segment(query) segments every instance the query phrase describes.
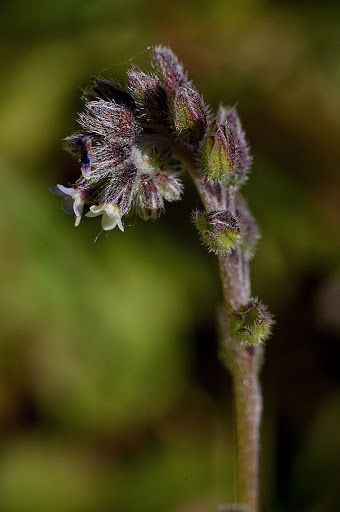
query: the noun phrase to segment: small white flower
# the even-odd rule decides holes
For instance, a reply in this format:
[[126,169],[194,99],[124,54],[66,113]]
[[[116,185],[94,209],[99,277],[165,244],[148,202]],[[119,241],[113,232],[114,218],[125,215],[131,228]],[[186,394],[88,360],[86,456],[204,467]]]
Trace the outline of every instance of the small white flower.
[[75,226],[78,226],[80,223],[84,205],[85,201],[81,190],[77,188],[69,188],[59,184],[50,188],[50,191],[55,194],[64,198],[62,202],[62,208],[68,213],[75,213],[76,216],[75,221]]
[[117,224],[121,231],[124,231],[124,227],[121,220],[121,215],[120,210],[118,206],[112,203],[102,203],[98,205],[94,205],[90,207],[90,211],[85,215],[91,217],[95,217],[99,215],[103,215],[102,220],[102,226],[103,230],[109,230],[114,229]]

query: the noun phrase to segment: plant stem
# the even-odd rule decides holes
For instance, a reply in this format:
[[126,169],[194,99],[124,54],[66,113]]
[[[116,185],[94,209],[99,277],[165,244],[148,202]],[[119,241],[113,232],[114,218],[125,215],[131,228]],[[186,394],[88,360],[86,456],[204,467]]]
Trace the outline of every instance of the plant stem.
[[[233,381],[233,393],[236,427],[236,468],[237,494],[236,498],[238,503],[245,506],[249,512],[259,512],[259,475],[260,429],[262,406],[262,398],[260,385],[258,377],[258,372],[262,356],[262,346],[249,346],[241,344],[227,333],[225,342],[230,360],[229,368],[231,372]],[[244,261],[242,253],[237,249],[232,255],[219,255],[219,263],[227,316],[234,310],[247,303],[250,297],[250,287],[248,263]]]
[[[237,503],[246,507],[247,512],[259,512],[259,481],[260,429],[262,406],[262,397],[258,374],[262,358],[263,347],[259,346],[249,346],[233,339],[227,327],[225,335],[225,343],[229,359],[228,368],[231,372],[233,383],[233,394],[236,428],[236,482]],[[227,319],[240,306],[247,304],[251,297],[249,266],[247,257],[238,248],[229,254],[220,254],[218,258]],[[189,171],[207,212],[226,208],[235,215],[235,192],[232,187],[228,188],[224,197],[218,195],[212,184],[208,182],[201,172],[195,165],[195,159],[187,155],[186,159]]]

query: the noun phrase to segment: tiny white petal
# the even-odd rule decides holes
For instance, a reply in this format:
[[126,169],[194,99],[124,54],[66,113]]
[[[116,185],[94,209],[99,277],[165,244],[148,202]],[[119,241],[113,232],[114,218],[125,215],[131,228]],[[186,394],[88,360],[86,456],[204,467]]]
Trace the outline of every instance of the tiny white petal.
[[124,227],[121,219],[119,217],[117,224],[119,228],[123,233],[124,231]]
[[103,215],[102,220],[102,227],[105,231],[113,229],[118,225],[119,229],[124,232],[124,228],[121,219],[120,210],[118,206],[114,204],[110,203],[102,203],[98,205],[94,205],[90,207],[90,211],[85,216],[91,217],[95,217],[99,215]]
[[103,205],[104,204],[99,204],[101,205],[94,205],[90,207],[91,212],[96,213],[98,216],[98,214],[102,214],[104,210]]
[[58,184],[57,186],[64,195],[68,195],[74,198],[76,194],[76,190],[73,188],[69,187],[65,187],[62,185]]
[[102,214],[102,212],[95,212],[91,211],[91,208],[90,211],[87,212],[85,216],[90,217],[96,217]]
[[110,230],[115,228],[117,224],[117,219],[114,219],[104,213],[102,219],[102,226],[103,230]]
[[114,219],[120,218],[120,211],[118,206],[114,204],[110,204],[110,203],[104,205],[104,208],[107,215]]
[[77,217],[81,217],[83,210],[84,205],[84,201],[81,197],[77,197],[74,201],[73,207],[74,213],[75,213]]
[[69,194],[67,194],[65,193],[60,190],[59,185],[57,185],[49,188],[50,191],[54,194],[58,196],[64,197]]

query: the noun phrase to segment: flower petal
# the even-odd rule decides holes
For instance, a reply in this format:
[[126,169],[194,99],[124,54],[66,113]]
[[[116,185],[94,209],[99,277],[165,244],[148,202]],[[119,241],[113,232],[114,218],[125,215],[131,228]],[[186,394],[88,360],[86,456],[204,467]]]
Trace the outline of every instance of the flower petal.
[[122,232],[124,232],[124,228],[121,218],[119,218],[117,224],[119,228]]
[[69,194],[62,192],[59,187],[60,187],[60,185],[56,185],[56,186],[49,187],[49,190],[54,194],[58,196],[64,197]]
[[96,213],[90,210],[91,211],[89,211],[84,215],[87,217],[96,217],[102,214],[102,212],[98,212]]
[[65,212],[70,214],[74,213],[73,204],[74,202],[72,198],[68,196],[64,198],[62,202],[62,208],[63,208]]
[[110,230],[115,228],[118,222],[118,219],[116,218],[112,218],[105,213],[104,212],[102,219],[102,226],[103,230]]
[[77,197],[74,201],[73,208],[75,215],[81,217],[82,215],[84,204],[84,202],[82,198],[81,197]]
[[72,197],[75,197],[76,191],[74,188],[70,187],[66,187],[62,185],[58,184],[57,186],[58,188],[61,192],[62,193],[58,195],[68,195]]

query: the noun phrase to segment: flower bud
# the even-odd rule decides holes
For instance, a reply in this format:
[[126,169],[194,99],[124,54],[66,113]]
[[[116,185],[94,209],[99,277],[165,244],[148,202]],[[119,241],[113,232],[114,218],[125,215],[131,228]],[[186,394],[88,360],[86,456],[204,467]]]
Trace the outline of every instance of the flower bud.
[[193,219],[201,235],[201,239],[208,249],[216,254],[223,253],[229,253],[238,245],[241,239],[240,230],[237,224],[237,220],[227,211],[214,212],[210,213],[196,211],[193,216]]
[[139,181],[138,193],[137,198],[137,208],[139,216],[145,220],[152,219],[156,219],[161,213],[164,208],[164,202],[154,181],[150,175],[144,173],[140,176]]
[[153,48],[152,63],[156,73],[161,80],[167,92],[171,92],[188,80],[185,73],[183,67],[173,52],[168,48],[160,46]]
[[235,108],[227,108],[220,106],[217,116],[217,119],[224,131],[228,146],[228,151],[231,158],[232,172],[235,184],[241,185],[246,180],[248,171],[251,165],[252,159],[250,155],[249,148],[240,120]]
[[253,298],[248,303],[232,313],[230,321],[230,325],[232,336],[238,339],[240,342],[252,345],[258,345],[264,343],[270,335],[273,322],[272,316],[267,309],[257,298]]
[[168,105],[166,92],[157,79],[141,71],[137,67],[133,67],[128,73],[128,87],[139,109],[146,119],[157,123],[168,124]]
[[232,167],[232,162],[226,137],[220,125],[217,121],[213,121],[210,126],[208,133],[202,144],[200,152],[200,158],[201,164],[208,178],[213,181],[222,181],[228,185],[232,185],[235,181],[233,176]]
[[173,119],[173,124],[178,135],[188,143],[196,143],[200,141],[206,131],[207,125],[207,109],[200,95],[191,87],[186,84],[177,88],[175,92],[174,97],[171,103],[171,111]]
[[94,76],[90,76],[93,83],[85,94],[85,99],[91,101],[99,97],[101,99],[107,101],[113,101],[119,104],[127,107],[134,111],[136,107],[133,97],[124,89],[119,85],[109,80],[103,79],[98,78]]
[[131,110],[121,105],[111,102],[102,100],[87,102],[87,112],[79,114],[79,122],[84,129],[89,132],[106,137],[108,139],[133,139],[140,133],[141,128]]
[[179,200],[181,198],[183,187],[181,181],[175,177],[167,175],[163,173],[156,173],[154,176],[154,181],[161,195],[165,200],[170,202]]
[[133,163],[128,163],[122,171],[109,181],[105,186],[102,196],[102,202],[106,204],[114,204],[119,207],[121,216],[125,215],[130,209],[136,187],[136,179],[138,175],[138,171],[136,167]]

